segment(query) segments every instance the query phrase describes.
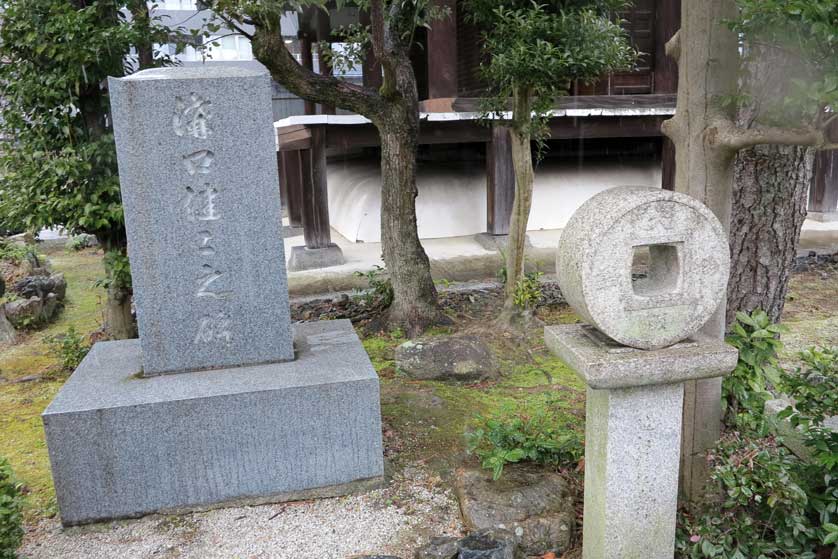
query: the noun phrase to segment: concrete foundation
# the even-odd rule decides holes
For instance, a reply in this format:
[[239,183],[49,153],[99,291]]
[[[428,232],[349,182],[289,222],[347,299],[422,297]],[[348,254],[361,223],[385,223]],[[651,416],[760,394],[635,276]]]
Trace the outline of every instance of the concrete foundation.
[[289,271],[301,271],[339,266],[345,263],[345,259],[341,248],[335,244],[324,248],[310,249],[305,246],[295,246],[291,249],[291,253],[288,262],[288,267]]
[[[485,232],[474,235],[474,240],[483,248],[488,251],[497,251],[506,252],[509,242],[509,235],[493,235]],[[532,248],[532,244],[528,234],[525,238],[525,248]]]
[[827,223],[833,223],[838,222],[838,210],[833,212],[808,212],[807,218],[818,222]]
[[260,503],[328,496],[365,488],[381,480],[383,465],[378,378],[349,320],[295,325],[296,361],[144,378],[141,374],[141,354],[138,340],[97,343],[42,415],[62,523],[66,526],[147,514],[202,509],[229,503]]

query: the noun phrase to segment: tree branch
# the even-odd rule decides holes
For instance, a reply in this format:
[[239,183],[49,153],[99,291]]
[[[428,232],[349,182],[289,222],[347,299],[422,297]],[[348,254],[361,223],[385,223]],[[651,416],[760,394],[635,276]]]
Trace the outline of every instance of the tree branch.
[[680,61],[681,45],[681,33],[680,28],[673,36],[665,45],[665,51],[666,55],[678,62]]
[[747,129],[739,127],[726,120],[709,127],[706,133],[709,142],[718,145],[726,147],[736,151],[764,144],[808,146],[821,149],[829,143],[823,131],[813,127],[792,128],[774,127],[759,127]]
[[366,116],[372,120],[376,120],[381,115],[382,99],[376,92],[335,77],[317,74],[301,66],[287,49],[280,32],[257,25],[252,40],[253,48],[256,58],[266,66],[274,79],[296,95],[311,102],[332,105]]

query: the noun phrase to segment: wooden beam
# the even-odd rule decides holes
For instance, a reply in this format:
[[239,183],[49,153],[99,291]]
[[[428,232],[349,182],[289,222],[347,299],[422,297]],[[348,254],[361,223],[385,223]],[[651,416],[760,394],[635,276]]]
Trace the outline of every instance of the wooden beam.
[[486,145],[487,204],[487,232],[492,235],[508,235],[515,192],[515,177],[512,159],[511,140],[508,127],[502,126],[494,126],[492,130],[491,140]]
[[280,178],[284,186],[287,198],[286,202],[286,206],[288,210],[289,224],[293,227],[300,227],[302,223],[303,174],[302,173],[302,164],[300,151],[284,151],[278,153],[282,162],[280,168],[282,173]]
[[815,157],[813,183],[810,189],[809,198],[809,212],[832,213],[838,212],[838,150],[818,152]]
[[665,52],[665,45],[674,35],[680,27],[681,19],[681,0],[658,0],[656,4],[655,37],[654,82],[653,91],[660,94],[677,93],[678,77],[678,69],[675,60],[667,56]]
[[302,224],[304,231],[305,246],[309,249],[328,248],[331,244],[331,235],[328,204],[326,153],[326,131],[324,126],[312,127],[312,142],[311,149],[301,151],[303,174],[302,213]]
[[433,22],[427,32],[428,90],[428,95],[430,99],[439,98],[456,97],[458,89],[457,59],[458,55],[457,42],[457,0],[432,0],[438,8],[446,8],[450,11],[448,16]]
[[[554,103],[552,109],[557,110],[590,109],[626,109],[645,108],[674,109],[676,104],[676,94],[667,93],[668,94],[609,95],[566,96],[558,98]],[[479,112],[482,104],[482,98],[471,98],[461,97],[454,100],[451,108],[456,112]]]

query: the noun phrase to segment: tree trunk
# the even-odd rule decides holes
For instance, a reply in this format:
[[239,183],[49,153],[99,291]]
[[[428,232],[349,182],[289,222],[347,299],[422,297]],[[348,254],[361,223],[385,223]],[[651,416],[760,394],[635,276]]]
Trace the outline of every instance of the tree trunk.
[[105,309],[105,315],[104,328],[109,339],[117,340],[124,339],[130,339],[138,337],[137,326],[131,311],[132,290],[123,288],[112,286],[107,289],[107,297]]
[[416,160],[418,129],[418,109],[414,118],[410,107],[396,105],[378,126],[381,138],[381,164],[382,180],[381,203],[381,225],[383,257],[393,286],[394,298],[387,317],[388,327],[402,329],[411,337],[419,334],[431,325],[446,321],[436,302],[437,293],[430,271],[429,259],[419,240],[416,216],[416,199],[418,192],[416,181]]
[[801,230],[806,214],[808,188],[811,182],[813,162],[812,152],[809,148],[789,146],[759,146],[741,151],[737,157],[735,175],[736,187],[734,195],[730,242],[732,258],[727,303],[727,325],[733,322],[737,311],[750,312],[757,309],[763,309],[775,323],[779,321],[782,314]]
[[[730,222],[735,150],[718,141],[718,128],[733,120],[732,107],[723,106],[719,100],[737,93],[737,36],[724,24],[725,20],[732,20],[736,14],[734,0],[706,0],[702,2],[683,2],[682,7],[682,27],[667,47],[668,53],[678,61],[679,79],[676,116],[664,123],[663,130],[676,146],[676,165],[675,190],[692,196],[709,207],[728,231]],[[681,492],[689,500],[698,500],[703,494],[708,477],[705,453],[719,440],[721,429],[721,378],[686,383],[682,437]],[[725,307],[723,303],[701,331],[709,337],[719,339],[725,335]]]
[[532,109],[531,104],[531,91],[516,91],[513,119],[513,125],[510,129],[512,156],[516,184],[511,219],[506,261],[506,279],[504,305],[499,322],[506,326],[512,326],[519,322],[526,310],[516,306],[514,299],[518,284],[524,278],[526,233],[532,203],[534,176],[530,135],[526,131],[526,124],[529,120]]

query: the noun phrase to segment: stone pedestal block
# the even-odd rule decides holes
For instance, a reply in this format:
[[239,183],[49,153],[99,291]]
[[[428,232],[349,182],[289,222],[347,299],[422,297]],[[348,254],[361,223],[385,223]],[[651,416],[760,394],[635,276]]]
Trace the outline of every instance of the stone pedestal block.
[[137,340],[97,343],[43,414],[46,436],[62,523],[72,525],[159,512],[175,512],[229,504],[271,502],[337,495],[378,483],[383,473],[383,463],[378,378],[349,320],[296,325],[296,361],[150,377],[141,376],[141,350]]
[[345,263],[345,259],[339,245],[332,244],[327,247],[311,249],[305,246],[298,246],[292,247],[291,254],[288,263],[288,267],[289,271],[301,271],[324,268],[341,265]]
[[739,352],[720,340],[690,339],[667,348],[650,351],[620,345],[589,325],[566,325],[545,328],[545,340],[549,348],[573,368],[588,386],[586,419],[585,490],[583,548],[583,559],[672,559],[674,551],[684,381],[721,376],[734,368]]

